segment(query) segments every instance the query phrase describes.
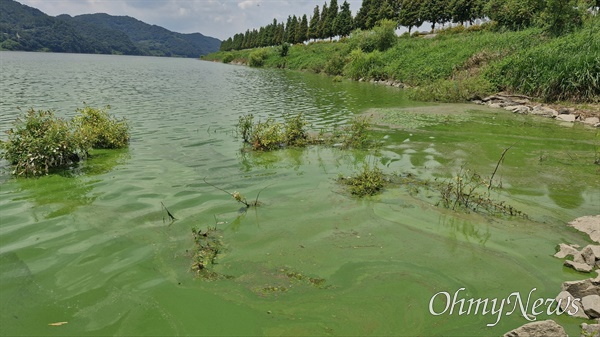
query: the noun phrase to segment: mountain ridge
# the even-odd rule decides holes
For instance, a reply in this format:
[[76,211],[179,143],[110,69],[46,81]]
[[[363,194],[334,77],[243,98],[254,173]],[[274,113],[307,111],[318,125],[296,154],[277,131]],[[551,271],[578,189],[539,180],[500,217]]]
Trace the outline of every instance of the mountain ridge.
[[41,51],[79,53],[182,57],[196,58],[219,50],[221,40],[198,33],[183,34],[171,31],[163,27],[149,24],[129,16],[115,16],[104,13],[88,14],[73,16],[62,14],[55,17],[48,15],[33,7],[23,5],[13,0],[0,0],[0,50]]

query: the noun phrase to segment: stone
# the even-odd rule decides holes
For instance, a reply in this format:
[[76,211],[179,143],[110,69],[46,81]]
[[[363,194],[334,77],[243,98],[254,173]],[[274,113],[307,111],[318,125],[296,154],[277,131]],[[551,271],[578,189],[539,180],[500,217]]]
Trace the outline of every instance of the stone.
[[567,122],[575,122],[577,118],[577,116],[572,114],[568,114],[564,115],[565,114],[556,116],[556,120]]
[[504,333],[504,337],[545,337],[549,336],[558,337],[568,337],[563,327],[562,327],[552,320],[547,320],[543,321],[529,323],[524,325],[505,334]]
[[530,112],[530,108],[524,105],[517,105],[519,106],[510,107],[513,112],[514,113],[523,114],[527,114]]
[[572,261],[566,260],[564,263],[565,266],[570,267],[580,272],[590,273],[593,269],[592,266],[588,265],[587,263],[583,263]]
[[568,281],[564,282],[561,286],[561,290],[570,293],[573,297],[578,298],[582,298],[586,296],[593,295],[600,295],[600,276],[595,279],[589,279],[574,281]]
[[557,111],[553,109],[540,105],[534,106],[530,113],[534,115],[541,115],[547,117],[554,117],[559,115]]
[[560,258],[564,258],[568,256],[574,256],[579,253],[579,251],[573,247],[569,245],[565,244],[559,244],[559,250],[555,255],[554,253],[554,257]]
[[488,96],[482,99],[483,102],[486,102],[494,100],[500,100],[500,98],[494,95],[490,96]]
[[[588,319],[588,317],[585,313],[584,307],[582,306],[580,297],[573,296],[572,294],[566,291],[561,291],[555,299],[560,304],[560,308],[569,315],[573,317]],[[573,310],[573,305],[577,307],[577,311],[571,315],[571,313]]]
[[571,221],[568,225],[577,229],[589,235],[592,240],[600,244],[600,215],[595,215],[593,216],[584,216]]
[[600,324],[592,324],[582,323],[581,326],[581,336],[584,337],[600,337]]
[[600,246],[598,245],[587,245],[582,251],[581,249],[581,254],[586,263],[591,266],[594,267],[596,263],[596,260],[600,260]]
[[491,108],[502,108],[502,105],[498,103],[488,103],[488,106]]
[[596,318],[600,318],[600,296],[598,295],[590,295],[582,298],[581,302],[583,306],[585,312],[588,316],[589,317],[593,319]]
[[583,123],[591,125],[596,125],[594,124],[600,123],[600,118],[596,117],[588,117],[583,120]]

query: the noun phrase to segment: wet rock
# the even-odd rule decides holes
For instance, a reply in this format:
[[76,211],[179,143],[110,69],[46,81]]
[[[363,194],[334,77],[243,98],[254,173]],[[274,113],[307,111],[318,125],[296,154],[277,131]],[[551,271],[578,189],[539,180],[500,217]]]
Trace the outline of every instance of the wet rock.
[[570,267],[580,272],[590,273],[593,269],[592,266],[588,265],[587,263],[583,263],[572,261],[566,260],[564,263],[565,266]]
[[568,225],[577,229],[589,235],[592,240],[600,244],[600,215],[595,215],[593,216],[586,216],[578,218],[569,223]]
[[562,327],[552,320],[542,321],[529,323],[524,325],[505,334],[504,333],[504,337],[545,337],[549,336],[562,337],[566,337],[568,336],[565,331]]
[[574,281],[568,281],[564,282],[561,286],[561,291],[566,291],[576,298],[582,298],[586,296],[593,295],[600,295],[600,276],[594,279],[589,279]]
[[580,252],[575,248],[569,245],[565,244],[559,244],[559,250],[555,255],[554,253],[554,257],[560,258],[564,258],[568,256],[574,256]]
[[582,304],[585,312],[590,318],[600,318],[600,296],[598,295],[588,295],[590,296],[583,297],[581,301]]
[[592,324],[582,323],[581,326],[581,336],[584,337],[591,337],[589,336],[595,337],[599,337],[600,335],[600,324]]
[[[573,317],[588,319],[588,317],[585,313],[585,309],[581,303],[581,297],[574,296],[570,293],[566,291],[561,291],[555,299],[560,305],[561,310]],[[573,311],[573,306],[577,307],[577,311],[571,315]],[[576,299],[580,299],[577,302]]]

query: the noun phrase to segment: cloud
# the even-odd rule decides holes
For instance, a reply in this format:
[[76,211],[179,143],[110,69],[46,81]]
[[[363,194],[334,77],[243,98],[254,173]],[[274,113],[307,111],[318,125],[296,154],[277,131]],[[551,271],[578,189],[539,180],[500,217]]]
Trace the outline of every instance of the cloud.
[[242,9],[245,9],[250,8],[254,6],[260,6],[260,5],[262,1],[258,0],[246,0],[238,3],[238,7]]

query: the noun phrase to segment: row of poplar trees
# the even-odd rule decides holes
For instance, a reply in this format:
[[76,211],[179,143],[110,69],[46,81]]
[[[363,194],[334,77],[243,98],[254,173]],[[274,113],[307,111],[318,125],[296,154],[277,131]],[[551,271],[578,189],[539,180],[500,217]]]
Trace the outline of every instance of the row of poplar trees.
[[396,21],[398,27],[407,27],[410,34],[412,28],[421,26],[425,22],[430,22],[434,31],[436,26],[451,22],[459,23],[472,22],[478,19],[489,18],[510,29],[518,29],[532,25],[541,13],[550,11],[551,16],[564,16],[563,20],[568,24],[576,19],[576,13],[570,13],[578,7],[599,6],[599,0],[363,0],[360,8],[353,18],[347,0],[339,8],[336,0],[330,0],[329,6],[326,1],[322,7],[316,6],[310,20],[305,14],[301,17],[289,16],[285,24],[274,19],[272,23],[259,29],[248,30],[244,33],[240,33],[222,42],[221,49],[223,51],[271,46],[285,43],[296,44],[311,40],[328,39],[338,36],[343,37],[347,36],[355,29],[370,30],[379,22],[385,19]]

